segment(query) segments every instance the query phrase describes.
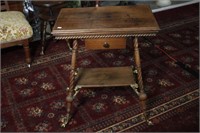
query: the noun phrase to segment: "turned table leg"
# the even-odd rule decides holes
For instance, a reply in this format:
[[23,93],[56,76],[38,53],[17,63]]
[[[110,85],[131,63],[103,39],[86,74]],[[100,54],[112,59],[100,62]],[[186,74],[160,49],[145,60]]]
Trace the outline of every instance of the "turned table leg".
[[41,25],[41,40],[42,46],[41,50],[40,55],[44,55],[45,46],[46,40],[46,34],[47,22],[44,20],[42,20]]
[[25,54],[26,62],[29,68],[31,63],[30,51],[28,39],[24,41],[23,46]]
[[146,102],[147,96],[145,92],[144,91],[142,76],[141,67],[140,58],[138,46],[138,39],[139,38],[135,37],[133,45],[134,45],[134,54],[135,68],[137,71],[137,78],[139,89],[139,99],[141,103],[142,109],[144,114],[143,114],[146,121],[147,121],[148,125],[151,125],[152,124],[147,117],[146,108]]
[[73,43],[72,53],[71,66],[70,77],[69,88],[67,89],[66,104],[67,113],[66,116],[65,116],[60,119],[61,123],[61,126],[64,127],[66,126],[71,118],[70,114],[71,112],[71,107],[74,96],[75,88],[75,84],[76,68],[76,56],[78,45],[77,40],[74,40]]

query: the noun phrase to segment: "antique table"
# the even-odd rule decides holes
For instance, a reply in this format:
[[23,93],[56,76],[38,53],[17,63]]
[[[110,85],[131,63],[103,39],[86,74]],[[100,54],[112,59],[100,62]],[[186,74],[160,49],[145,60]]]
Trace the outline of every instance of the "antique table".
[[[66,104],[67,112],[66,116],[60,118],[61,124],[64,128],[71,118],[71,105],[75,96],[81,88],[86,87],[97,87],[120,86],[130,86],[136,93],[139,97],[145,120],[150,124],[150,122],[146,114],[146,102],[147,96],[143,88],[143,84],[139,51],[138,46],[138,37],[147,36],[155,36],[158,31],[159,31],[159,27],[154,16],[151,11],[150,7],[146,5],[136,5],[132,6],[116,6],[98,7],[76,8],[63,8],[60,12],[53,29],[52,33],[56,39],[67,39],[65,40],[73,39],[72,53],[71,66],[69,86],[67,89]],[[81,39],[85,41],[85,47],[90,50],[121,49],[126,49],[126,38],[133,38],[133,49],[134,67],[132,66],[103,68],[83,68],[77,69],[76,64],[76,60],[78,45],[78,39]],[[136,75],[136,79],[134,79],[134,75]]]

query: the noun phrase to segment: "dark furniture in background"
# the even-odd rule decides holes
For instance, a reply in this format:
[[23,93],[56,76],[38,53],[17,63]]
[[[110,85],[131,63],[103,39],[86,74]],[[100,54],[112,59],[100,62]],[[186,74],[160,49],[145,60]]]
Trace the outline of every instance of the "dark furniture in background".
[[[60,9],[64,7],[66,2],[64,1],[33,1],[32,3],[35,8],[35,9],[40,20],[40,32],[42,48],[40,55],[44,55],[45,46],[46,42],[46,40],[52,37],[51,33],[50,33],[54,24],[58,14],[60,10]],[[48,26],[49,24],[49,28]]]
[[33,34],[32,27],[31,27],[26,19],[25,15],[20,11],[13,11],[13,7],[10,8],[8,1],[4,0],[2,1],[1,2],[1,17],[0,19],[2,24],[0,28],[1,32],[0,41],[0,45],[1,49],[15,46],[20,45],[22,45],[24,49],[25,55],[25,59],[28,66],[29,68],[31,64],[31,58],[30,54],[29,41]]

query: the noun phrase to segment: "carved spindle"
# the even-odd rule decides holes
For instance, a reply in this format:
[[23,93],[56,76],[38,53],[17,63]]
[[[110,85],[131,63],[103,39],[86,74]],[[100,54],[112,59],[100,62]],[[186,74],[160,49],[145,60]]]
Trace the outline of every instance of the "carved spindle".
[[66,123],[67,125],[70,119],[71,106],[73,99],[74,92],[75,86],[75,78],[76,62],[76,55],[78,47],[77,40],[74,40],[73,43],[72,55],[71,64],[70,78],[69,89],[67,90],[66,103],[67,103],[66,106],[67,112],[66,116],[62,118],[61,122],[61,126],[64,127],[66,126]]
[[144,91],[143,85],[142,74],[141,69],[140,56],[138,46],[138,39],[139,38],[135,37],[134,42],[134,55],[135,67],[137,71],[137,77],[139,88],[139,97],[141,104],[144,117],[148,124],[150,125],[152,124],[149,120],[147,116],[146,109],[146,102],[147,96]]
[[142,76],[141,67],[140,58],[138,46],[138,39],[139,38],[135,37],[134,42],[134,55],[135,67],[137,71],[138,84],[139,84],[140,93],[143,93],[144,92],[143,85]]
[[72,98],[73,92],[74,92],[75,82],[75,77],[76,63],[76,56],[77,48],[78,44],[77,46],[77,40],[74,40],[73,44],[72,55],[71,65],[70,78],[70,82],[68,96],[66,96],[71,98],[68,98],[69,103]]

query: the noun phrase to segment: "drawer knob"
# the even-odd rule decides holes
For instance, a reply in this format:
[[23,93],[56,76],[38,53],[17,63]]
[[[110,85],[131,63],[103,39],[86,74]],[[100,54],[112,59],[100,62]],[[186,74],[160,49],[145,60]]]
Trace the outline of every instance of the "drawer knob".
[[103,47],[105,48],[109,48],[111,46],[106,42],[104,42]]

